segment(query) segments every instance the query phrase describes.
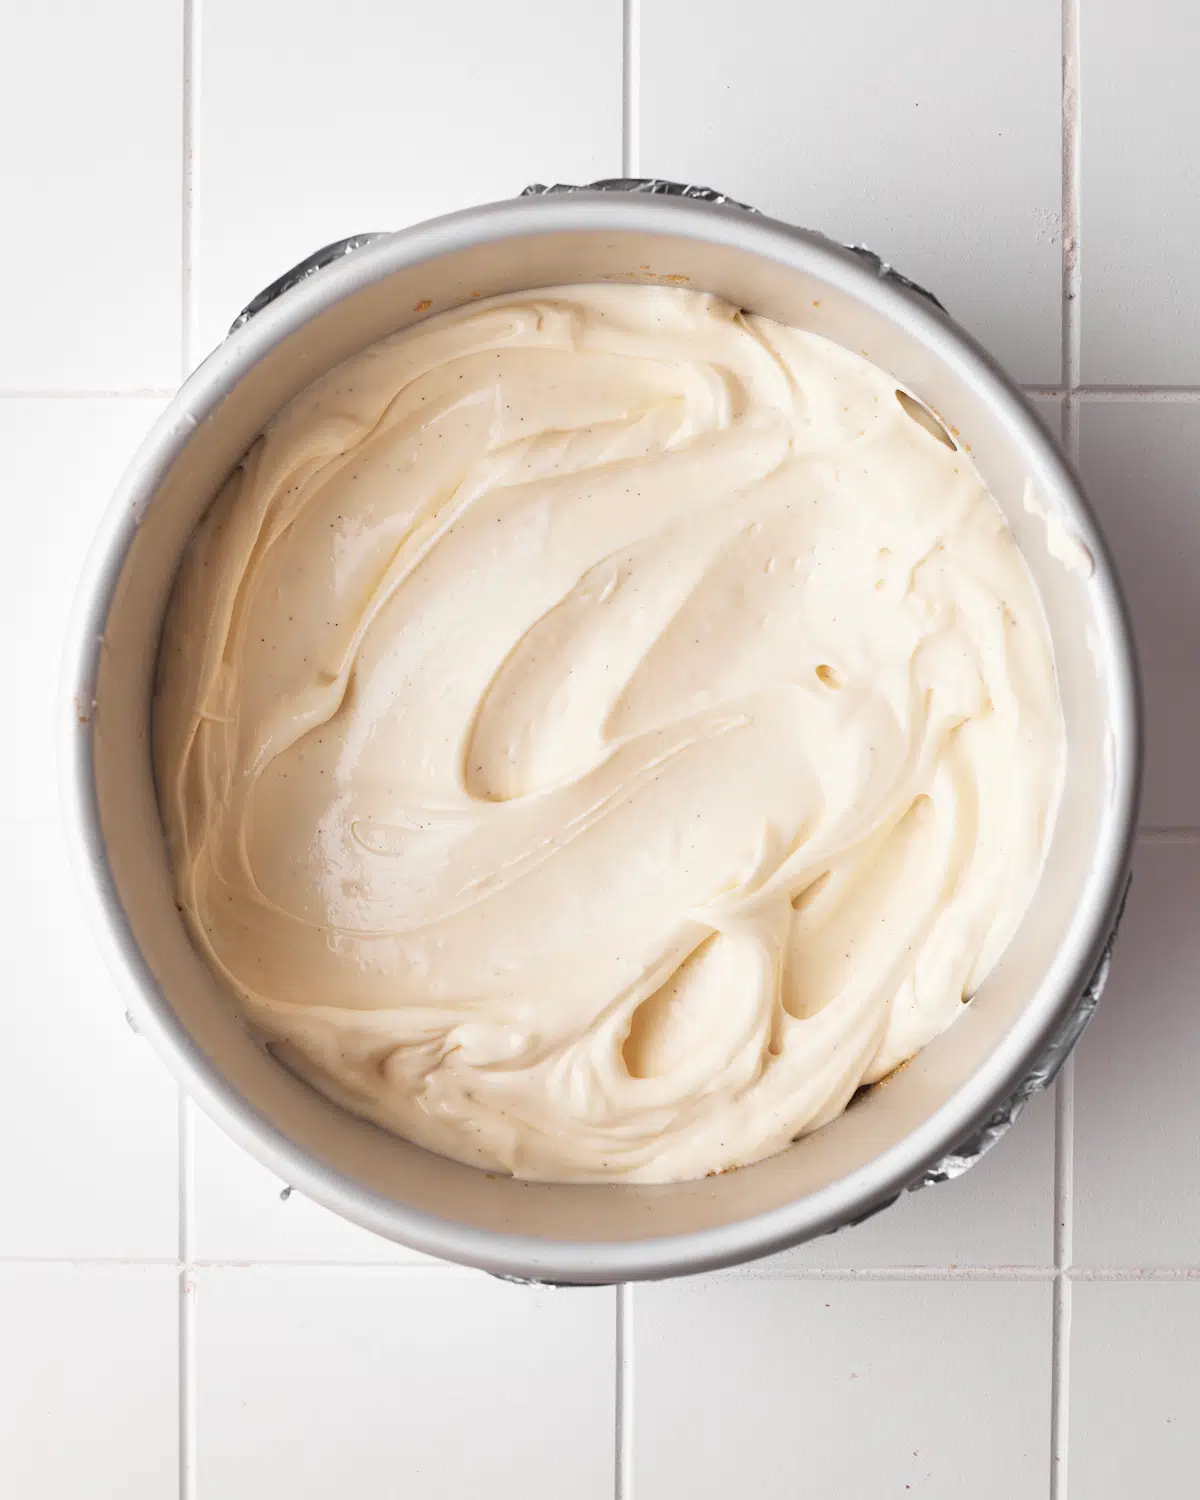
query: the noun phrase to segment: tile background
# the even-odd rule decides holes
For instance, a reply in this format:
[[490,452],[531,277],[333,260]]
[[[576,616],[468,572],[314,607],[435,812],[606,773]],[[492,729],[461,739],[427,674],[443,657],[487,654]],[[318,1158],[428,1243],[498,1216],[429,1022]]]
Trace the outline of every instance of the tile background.
[[[0,618],[11,653],[0,755],[5,860],[0,898],[10,956],[0,1030],[0,1493],[15,1500],[230,1500],[267,1493],[535,1500],[794,1494],[1115,1500],[1193,1496],[1200,1423],[1200,935],[1200,794],[1192,749],[1200,737],[1200,217],[1192,146],[1200,121],[1193,72],[1200,20],[1172,0],[1013,0],[1005,6],[863,0],[853,7],[714,0],[447,0],[438,8],[367,0],[111,0],[9,1],[0,66],[6,231],[0,256],[0,424],[11,542],[0,555]],[[745,1270],[682,1284],[559,1294],[498,1285],[379,1242],[291,1193],[192,1112],[131,1030],[78,917],[59,842],[49,741],[61,630],[88,537],[122,464],[169,394],[256,290],[317,243],[515,192],[528,180],[581,180],[625,171],[689,177],[881,251],[934,288],[1040,398],[1084,472],[1124,571],[1147,675],[1148,778],[1134,895],[1105,1006],[1061,1083],[976,1171],[857,1229]]]

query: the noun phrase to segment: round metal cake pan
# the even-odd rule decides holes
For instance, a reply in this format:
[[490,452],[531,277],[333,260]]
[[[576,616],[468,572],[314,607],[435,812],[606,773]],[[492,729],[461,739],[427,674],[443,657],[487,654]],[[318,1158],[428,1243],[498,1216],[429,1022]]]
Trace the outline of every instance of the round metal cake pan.
[[[1049,1082],[1095,1003],[1126,886],[1137,811],[1141,747],[1138,680],[1128,618],[1108,550],[1071,466],[1023,396],[982,349],[928,297],[875,258],[727,203],[654,189],[549,193],[483,206],[388,235],[360,236],[280,281],[187,381],[133,458],[100,529],[83,579],[66,654],[62,773],[66,823],[87,904],[134,1023],[204,1110],[283,1180],[346,1218],[413,1248],[513,1278],[585,1284],[698,1272],[765,1255],[861,1220],[912,1187],[957,1173],[1005,1129],[1028,1092]],[[276,410],[320,374],[383,336],[475,298],[525,289],[609,280],[691,286],[858,350],[927,402],[956,434],[1004,511],[1041,592],[1055,651],[1069,746],[1064,792],[1039,886],[1015,939],[957,1022],[886,1083],[862,1094],[840,1118],[767,1161],[701,1181],[654,1187],[525,1183],[436,1157],[346,1113],[286,1071],[247,1028],[190,942],[175,905],[152,773],[149,724],[163,610],[188,536],[232,468]]]

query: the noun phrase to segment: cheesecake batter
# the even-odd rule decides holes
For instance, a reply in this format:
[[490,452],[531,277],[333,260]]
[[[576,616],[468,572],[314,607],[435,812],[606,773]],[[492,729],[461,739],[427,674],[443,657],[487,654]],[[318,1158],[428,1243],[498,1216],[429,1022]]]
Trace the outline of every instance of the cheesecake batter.
[[1005,948],[1033,892],[1057,798],[1065,745],[1051,650],[1036,591],[1002,516],[966,457],[884,372],[841,347],[685,289],[587,286],[523,293],[442,315],[369,348],[296,397],[252,447],[198,529],[177,582],[163,643],[156,715],[156,768],[179,899],[195,941],[253,1025],[288,1065],[343,1105],[438,1153],[527,1178],[656,1182],[690,1178],[758,1160],[837,1116],[860,1085],[881,1079],[951,1023]]

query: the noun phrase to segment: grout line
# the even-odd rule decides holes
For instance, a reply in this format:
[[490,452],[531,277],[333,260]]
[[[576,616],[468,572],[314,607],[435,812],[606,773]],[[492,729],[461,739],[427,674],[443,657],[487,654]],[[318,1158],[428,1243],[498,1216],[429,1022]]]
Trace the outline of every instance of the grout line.
[[[1057,1291],[1059,1283],[1067,1284],[1082,1281],[1117,1282],[1166,1281],[1200,1281],[1200,1265],[1148,1267],[1074,1266],[1070,1264],[1070,1249],[1067,1245],[1063,1267],[1031,1267],[1011,1266],[989,1267],[912,1267],[868,1268],[856,1270],[782,1269],[775,1271],[733,1270],[716,1274],[731,1278],[767,1280],[802,1280],[832,1282],[996,1282],[1054,1282]],[[1061,1243],[1059,1226],[1056,1221],[1056,1244]],[[1073,1105],[1073,1080],[1064,1080],[1070,1084]]]
[[[194,1248],[194,1220],[191,1170],[193,1133],[192,1110],[186,1094],[180,1090],[178,1120],[178,1157],[179,1191],[178,1220],[180,1269],[178,1339],[179,1343],[178,1484],[179,1500],[194,1500],[196,1480],[196,1412],[195,1329],[197,1284],[192,1263]],[[198,13],[201,0],[182,0],[182,131],[180,248],[181,260],[180,301],[180,376],[186,380],[191,368],[194,346],[194,282],[195,221],[193,197],[197,107]]]
[[782,1280],[828,1282],[920,1282],[943,1281],[1002,1282],[1047,1282],[1056,1276],[1056,1267],[1018,1266],[977,1267],[954,1265],[939,1267],[932,1266],[843,1268],[757,1266],[753,1263],[746,1267],[735,1267],[715,1274],[730,1279]]
[[622,176],[629,177],[637,175],[639,167],[641,33],[640,0],[623,0],[622,23]]
[[1067,1492],[1068,1423],[1070,1366],[1071,1288],[1069,1269],[1072,1257],[1073,1215],[1074,1059],[1069,1057],[1056,1086],[1055,1191],[1054,1247],[1056,1268],[1053,1292],[1051,1343],[1051,1500],[1064,1500]]
[[1183,386],[1128,386],[1110,385],[1100,386],[1078,385],[1074,393],[1079,399],[1091,403],[1116,402],[1135,404],[1192,404],[1200,402],[1200,388]]
[[[193,1261],[186,1265],[168,1258],[101,1257],[73,1259],[31,1256],[0,1256],[0,1272],[37,1270],[99,1273],[150,1270],[170,1270],[187,1275],[194,1289],[197,1271],[261,1273],[290,1272],[440,1275],[479,1278],[487,1273],[446,1262],[262,1261]],[[728,1270],[709,1274],[727,1279],[840,1282],[1049,1282],[1059,1279],[1056,1267],[884,1267],[853,1270],[829,1269]],[[1200,1262],[1192,1265],[1134,1266],[1067,1266],[1062,1274],[1068,1282],[1151,1282],[1200,1281]],[[625,1360],[631,1359],[631,1334],[625,1334]],[[619,1288],[630,1299],[636,1284],[628,1283]],[[513,1289],[518,1296],[524,1288],[522,1284]],[[605,1290],[603,1286],[581,1290]]]
[[1139,842],[1158,844],[1189,844],[1200,841],[1200,829],[1185,826],[1173,827],[1144,826],[1139,828],[1137,838]]
[[190,1268],[182,1267],[179,1274],[179,1402],[178,1453],[179,1465],[178,1488],[180,1500],[194,1500],[196,1467],[196,1391],[195,1368],[195,1305],[197,1293],[196,1280]]
[[472,1267],[431,1258],[421,1261],[255,1260],[197,1259],[192,1265],[205,1270],[258,1272],[262,1270],[317,1271],[331,1271],[362,1273],[368,1275],[450,1275],[480,1277],[488,1274]]
[[1092,385],[1080,382],[1072,386],[1025,385],[1021,387],[1025,395],[1033,399],[1061,399],[1071,394],[1088,401],[1106,401],[1194,402],[1200,400],[1200,387],[1191,386],[1126,385],[1114,384]]
[[408,1277],[438,1276],[484,1278],[488,1273],[469,1266],[429,1258],[423,1261],[365,1261],[260,1259],[244,1260],[197,1259],[190,1264],[192,1269],[205,1271],[251,1273],[280,1271],[307,1273],[335,1272],[378,1277],[397,1275]]
[[1194,1267],[1101,1268],[1072,1268],[1068,1274],[1071,1282],[1171,1282],[1200,1280],[1200,1266]]
[[195,245],[194,185],[198,82],[198,36],[200,0],[183,0],[183,40],[181,214],[181,377],[185,380],[190,372],[195,344],[193,292]]
[[1070,457],[1078,464],[1078,431],[1077,398],[1080,382],[1081,321],[1080,314],[1081,270],[1080,220],[1079,49],[1079,0],[1063,0],[1062,15],[1062,375],[1065,391],[1064,414],[1064,436]]
[[50,1270],[107,1272],[124,1270],[179,1269],[178,1261],[171,1258],[131,1257],[60,1258],[56,1257],[0,1256],[0,1270],[12,1270],[23,1271],[41,1268]]
[[194,1235],[191,1175],[192,1119],[191,1104],[181,1088],[178,1103],[178,1195],[179,1317],[178,1333],[179,1387],[178,1441],[179,1445],[179,1500],[192,1500],[194,1493],[195,1459],[195,1441],[194,1316],[196,1288],[192,1259]]
[[632,1500],[633,1494],[633,1306],[634,1286],[628,1282],[616,1286],[615,1393],[615,1443],[614,1500]]
[[[1062,318],[1063,440],[1067,455],[1078,470],[1080,460],[1079,401],[1081,367],[1080,120],[1080,0],[1062,0]],[[1070,1368],[1071,1288],[1067,1272],[1072,1260],[1073,1242],[1074,1060],[1069,1056],[1056,1085],[1055,1116],[1055,1158],[1054,1275],[1051,1330],[1051,1384],[1049,1500],[1066,1500],[1068,1483]]]
[[170,387],[154,388],[110,388],[34,389],[6,388],[0,389],[0,400],[20,400],[43,399],[50,400],[120,398],[166,398],[175,394],[175,388]]
[[[192,1116],[188,1097],[180,1090],[178,1113],[178,1250],[180,1262],[179,1289],[179,1415],[178,1420],[179,1500],[192,1500],[195,1490],[195,1311],[196,1283],[192,1265],[194,1234],[191,1171],[192,1147]],[[192,364],[194,231],[193,192],[197,94],[197,33],[199,0],[182,0],[182,73],[180,267],[180,376],[186,380]]]
[[1049,1500],[1066,1500],[1068,1493],[1068,1474],[1069,1432],[1068,1428],[1070,1363],[1069,1356],[1071,1317],[1071,1281],[1063,1273],[1055,1280],[1052,1325],[1051,1410],[1050,1431],[1051,1469]]
[[178,1261],[182,1269],[189,1269],[193,1263],[193,1224],[191,1176],[192,1138],[193,1134],[191,1108],[188,1095],[180,1088],[178,1106]]
[[483,1277],[485,1273],[474,1268],[428,1258],[424,1261],[397,1261],[387,1262],[323,1260],[224,1260],[192,1257],[185,1262],[178,1257],[49,1257],[0,1255],[0,1269],[30,1269],[39,1266],[71,1270],[170,1269],[180,1272],[213,1271],[238,1271],[255,1272],[263,1270],[360,1272],[371,1273],[456,1274],[460,1276]]
[[1073,1227],[1074,1067],[1073,1059],[1068,1058],[1056,1085],[1055,1114],[1055,1201],[1054,1246],[1055,1276],[1061,1278],[1071,1265],[1073,1252]]

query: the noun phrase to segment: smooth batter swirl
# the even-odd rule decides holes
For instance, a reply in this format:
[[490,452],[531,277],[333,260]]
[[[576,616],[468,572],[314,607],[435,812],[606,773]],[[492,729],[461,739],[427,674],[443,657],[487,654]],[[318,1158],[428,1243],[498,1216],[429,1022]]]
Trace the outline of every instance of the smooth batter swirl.
[[180,575],[164,635],[156,719],[156,768],[180,901],[198,946],[281,1058],[336,1101],[439,1153],[534,1179],[653,1181],[689,1178],[757,1160],[838,1115],[860,1084],[880,1079],[952,1022],[1008,942],[1034,889],[1057,792],[1064,744],[1051,650],[1032,580],[997,508],[964,455],[911,419],[885,373],[840,347],[687,290],[580,286],[504,298],[439,317],[367,349],[294,399],[247,454],[196,533]]

